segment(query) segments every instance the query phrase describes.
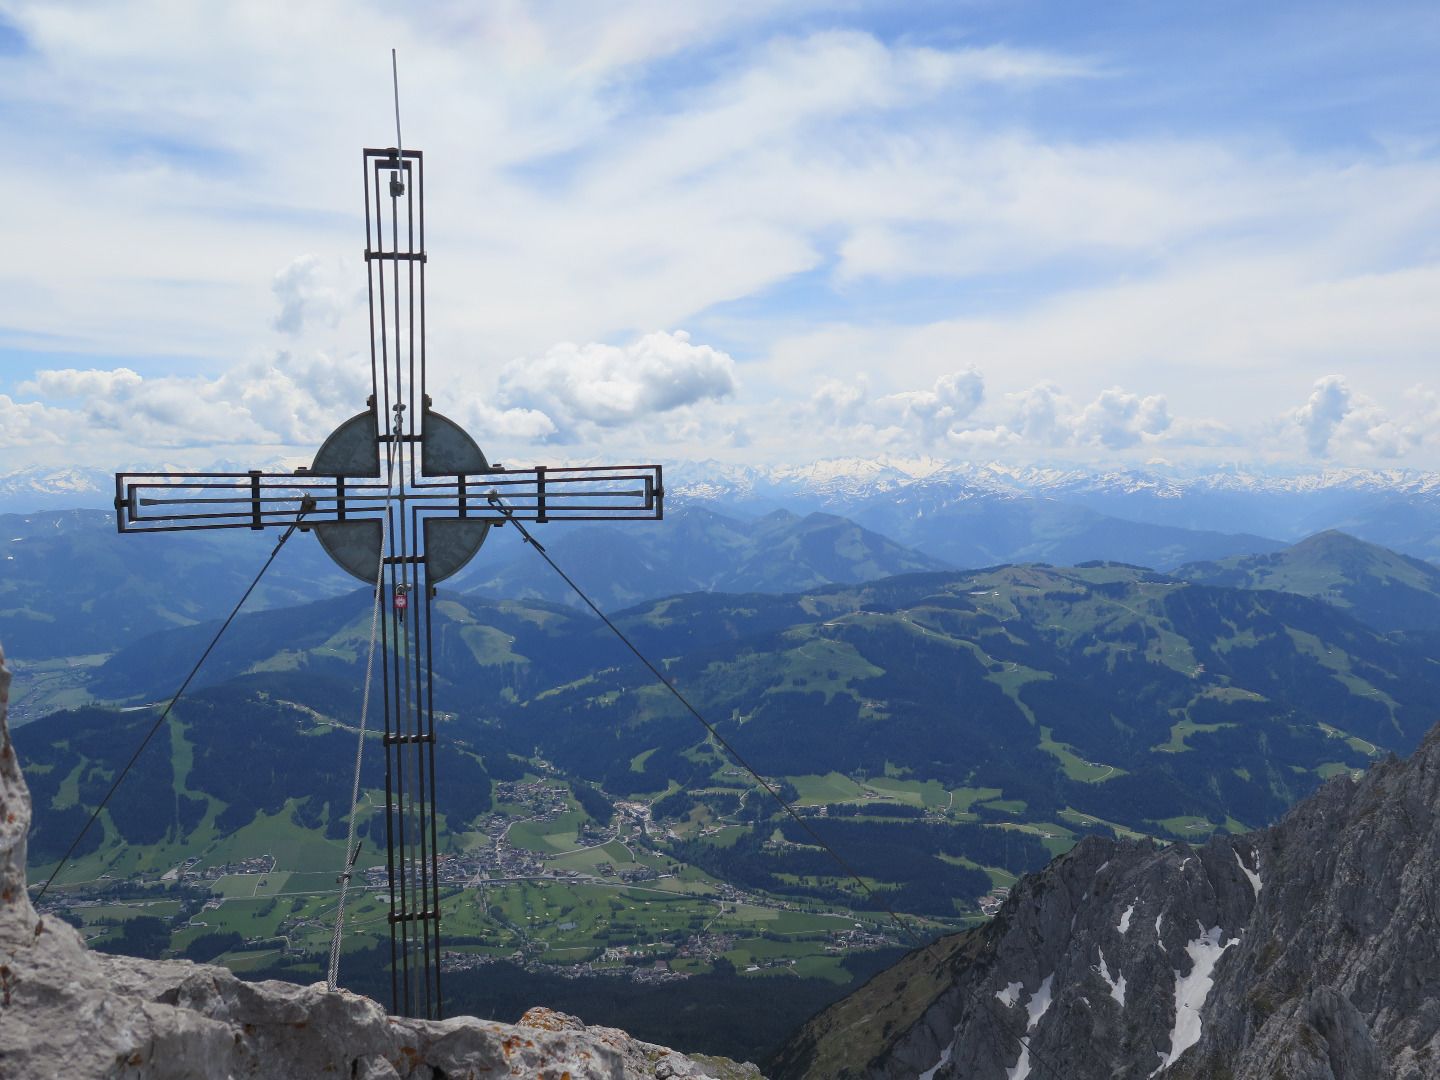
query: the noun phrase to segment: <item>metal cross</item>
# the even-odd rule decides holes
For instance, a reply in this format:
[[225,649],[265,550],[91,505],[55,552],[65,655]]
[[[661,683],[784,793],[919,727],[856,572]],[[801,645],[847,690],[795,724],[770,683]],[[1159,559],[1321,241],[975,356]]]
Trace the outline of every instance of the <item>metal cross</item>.
[[441,1018],[438,855],[430,602],[437,584],[460,570],[477,553],[489,530],[512,516],[520,521],[658,519],[664,515],[661,466],[512,468],[490,463],[470,434],[432,408],[426,384],[424,189],[423,154],[417,150],[365,149],[366,245],[370,311],[372,392],[365,410],[341,424],[322,444],[309,468],[290,473],[121,473],[116,476],[115,505],[120,533],[299,526],[314,533],[326,552],[346,571],[389,595],[388,615],[382,622],[385,717],[387,862],[390,906],[392,1009],[401,1014]]

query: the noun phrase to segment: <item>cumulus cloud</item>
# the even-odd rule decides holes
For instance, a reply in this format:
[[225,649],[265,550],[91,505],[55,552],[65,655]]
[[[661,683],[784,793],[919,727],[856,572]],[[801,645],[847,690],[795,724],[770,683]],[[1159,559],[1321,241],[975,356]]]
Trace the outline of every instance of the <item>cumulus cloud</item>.
[[868,381],[863,375],[854,384],[831,379],[823,380],[810,397],[809,409],[827,423],[836,424],[856,421],[868,399]]
[[0,448],[15,448],[46,445],[61,445],[68,442],[72,426],[72,415],[64,410],[51,408],[37,402],[17,402],[7,395],[0,394]]
[[1141,397],[1116,386],[1104,391],[1080,413],[1073,427],[1075,441],[1083,445],[1100,445],[1110,449],[1123,449],[1131,447],[1144,440],[1151,440],[1163,434],[1171,425],[1166,399],[1161,395]]
[[1308,401],[1293,412],[1294,422],[1303,435],[1309,453],[1315,457],[1326,457],[1334,433],[1351,409],[1351,392],[1343,377],[1333,374],[1317,380]]
[[1434,428],[1436,413],[1434,395],[1418,387],[1411,389],[1406,396],[1412,404],[1406,415],[1394,419],[1373,399],[1352,390],[1347,380],[1342,375],[1327,375],[1316,381],[1307,400],[1288,414],[1288,426],[1299,431],[1310,456],[1324,459],[1337,452],[1373,457],[1398,458],[1427,441]]
[[[341,422],[363,409],[370,390],[369,367],[364,355],[295,348],[275,350],[240,362],[217,376],[144,376],[128,367],[81,369],[61,368],[38,371],[15,388],[15,397],[0,395],[0,447],[59,445],[104,447],[108,453],[119,447],[191,448],[251,446],[257,448],[291,447],[306,454]],[[489,393],[472,378],[447,383],[435,406],[458,421],[494,452],[496,440],[530,443],[565,440],[586,424],[609,430],[629,425],[648,436],[705,438],[739,446],[748,438],[744,426],[732,418],[722,430],[695,406],[732,395],[736,385],[733,359],[721,351],[691,342],[687,333],[651,333],[624,347],[597,344],[556,346],[536,361],[516,361],[501,374],[499,393]]]
[[20,384],[19,392],[36,396],[63,400],[118,397],[130,392],[143,383],[142,377],[131,369],[122,367],[108,370],[98,369],[51,369],[37,372],[34,378]]
[[353,289],[344,289],[340,283],[350,277],[342,268],[329,266],[318,255],[308,254],[297,257],[274,275],[272,290],[281,306],[273,322],[274,330],[296,337],[310,326],[320,325],[332,328],[336,326],[344,312],[357,298]]
[[944,437],[960,421],[971,415],[984,399],[984,380],[980,373],[973,368],[941,375],[930,389],[897,393],[877,399],[874,403],[875,412],[882,418],[893,418],[893,422],[905,430],[919,435],[923,441],[932,441]]
[[1122,452],[1140,447],[1232,448],[1262,445],[1283,457],[1292,454],[1297,434],[1311,458],[1398,459],[1421,447],[1440,443],[1440,394],[1418,385],[1405,392],[1403,405],[1393,413],[1371,398],[1354,390],[1342,375],[1329,375],[1316,380],[1307,399],[1274,422],[1237,425],[1201,415],[1175,416],[1164,394],[1143,395],[1118,386],[1107,388],[1086,404],[1075,401],[1053,383],[1040,383],[1024,390],[1003,395],[993,410],[977,410],[976,416],[946,432],[947,444],[965,454],[998,454],[1008,450],[1061,449]]
[[946,439],[958,424],[974,413],[984,400],[984,379],[980,372],[972,367],[940,375],[929,389],[906,390],[876,397],[870,396],[868,382],[863,376],[853,383],[825,379],[814,391],[808,404],[808,412],[824,422],[837,427],[856,426],[867,429],[883,442],[910,442],[928,445]]
[[1021,444],[1024,440],[1018,433],[1003,425],[999,425],[992,427],[975,427],[950,431],[947,435],[947,443],[957,451],[967,456],[992,455]]
[[135,444],[167,447],[260,444],[316,445],[344,417],[360,410],[369,391],[364,362],[357,356],[337,358],[322,353],[298,355],[285,351],[239,364],[215,379],[173,376],[145,378],[129,368],[41,370],[16,390],[45,400],[20,406],[29,410],[42,409],[47,420],[68,428],[79,442],[114,436]]
[[991,454],[1014,448],[1061,448],[1123,450],[1164,440],[1184,444],[1212,444],[1225,439],[1229,430],[1214,420],[1173,418],[1164,395],[1141,395],[1113,386],[1085,405],[1078,404],[1052,382],[1042,382],[1020,391],[1004,394],[991,407],[986,405],[984,376],[974,368],[942,375],[930,389],[902,391],[870,399],[864,386],[826,379],[813,393],[807,407],[808,414],[843,432],[853,442],[924,449],[940,445],[967,455]]
[[555,435],[558,429],[549,416],[539,410],[523,408],[497,408],[481,398],[471,398],[463,405],[455,418],[464,425],[483,447],[496,437],[532,442],[544,441]]
[[1005,395],[1005,403],[1009,410],[1005,422],[1006,428],[1014,432],[1018,438],[1035,445],[1052,446],[1063,444],[1069,437],[1067,415],[1071,410],[1070,402],[1055,384],[1047,382],[1035,385],[1025,390]]
[[586,423],[615,428],[696,404],[724,399],[736,390],[735,364],[730,356],[711,347],[692,343],[686,331],[649,333],[627,346],[564,343],[553,347],[539,358],[512,361],[501,374],[498,398],[503,407],[533,410],[551,419],[560,437],[568,437],[577,425]]

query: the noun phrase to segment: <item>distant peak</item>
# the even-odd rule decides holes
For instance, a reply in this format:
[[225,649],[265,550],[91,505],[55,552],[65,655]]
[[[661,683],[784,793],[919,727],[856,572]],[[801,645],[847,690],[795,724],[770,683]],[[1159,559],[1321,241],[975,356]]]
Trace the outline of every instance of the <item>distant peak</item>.
[[781,525],[794,523],[802,520],[799,515],[785,509],[778,509],[767,514],[758,519],[758,523],[762,525]]
[[1329,529],[1309,536],[1293,545],[1293,549],[1298,550],[1374,549],[1376,546],[1337,529]]

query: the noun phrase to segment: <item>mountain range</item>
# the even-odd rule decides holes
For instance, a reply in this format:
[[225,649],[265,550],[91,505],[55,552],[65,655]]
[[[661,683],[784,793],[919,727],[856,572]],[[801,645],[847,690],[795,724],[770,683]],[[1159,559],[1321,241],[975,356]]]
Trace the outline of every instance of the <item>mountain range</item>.
[[860,507],[898,502],[1000,498],[1047,501],[1123,521],[1192,530],[1250,534],[1291,542],[1327,529],[1338,529],[1421,558],[1440,556],[1437,525],[1440,509],[1440,474],[1410,470],[1331,469],[1317,472],[1258,471],[1239,468],[1188,470],[1162,466],[1125,470],[1098,470],[1082,467],[1007,466],[999,463],[960,463],[926,459],[842,459],[792,467],[733,466],[714,462],[678,463],[669,473],[669,488],[680,499],[704,501],[721,508],[824,510],[849,517],[903,541],[904,537],[869,519]]
[[[701,505],[680,504],[663,523],[617,528],[600,524],[537,531],[554,559],[604,607],[612,610],[681,593],[701,591],[787,593],[827,584],[852,584],[905,573],[1032,559],[1068,563],[1100,556],[1159,566],[1279,549],[1264,539],[1136,526],[1048,505],[983,501],[914,511],[907,521],[892,521],[918,542],[909,546],[840,516],[814,510],[803,516],[779,509],[757,518],[727,516]],[[155,631],[223,616],[274,548],[275,536],[245,530],[117,536],[109,510],[64,510],[0,516],[0,637],[12,642],[20,663],[106,653]],[[481,555],[445,586],[445,591],[508,599],[541,599],[579,607],[571,589],[508,528],[494,529]],[[249,601],[252,609],[268,609],[337,595],[355,584],[304,534],[294,536]]]
[[[1195,471],[1157,464],[1142,469],[1102,470],[1073,466],[1013,466],[928,459],[859,458],[765,467],[690,460],[666,465],[670,511],[699,506],[732,518],[755,519],[779,509],[803,516],[817,511],[842,517],[959,569],[1035,559],[1064,565],[1099,557],[1168,569],[1185,562],[1267,552],[1321,531],[1336,529],[1414,557],[1440,559],[1440,474],[1409,470],[1331,469],[1315,472],[1245,470],[1237,467]],[[46,509],[111,506],[113,476],[96,470],[32,468],[0,475],[0,512],[31,513]]]
[[[1215,587],[1117,563],[1064,569],[1036,566],[915,574],[786,595],[692,593],[643,604],[616,615],[616,621],[744,754],[805,788],[807,777],[850,776],[948,792],[954,822],[1010,822],[1063,848],[1088,831],[1187,836],[1262,824],[1334,773],[1361,769],[1380,748],[1408,750],[1440,710],[1440,664],[1323,600],[1266,589]],[[555,768],[624,798],[719,787],[677,806],[678,815],[722,819],[733,807],[723,762],[691,720],[655,687],[593,618],[556,605],[461,595],[435,604],[435,670],[447,741],[476,748],[491,776],[539,754]],[[328,743],[318,736],[355,709],[369,621],[369,597],[355,594],[239,617],[203,672],[191,708],[245,717],[243,735],[207,723],[185,728],[196,785],[212,739],[253,740],[255,755],[292,738],[298,720],[315,752]],[[98,700],[145,702],[162,699],[213,630],[203,623],[157,633],[86,670],[85,691]],[[111,770],[132,725],[101,709],[86,709],[20,730],[31,760],[54,763],[54,778]],[[179,795],[208,798],[232,825],[313,795],[311,821],[333,825],[340,801],[316,795],[311,766],[293,776],[275,766],[276,790],[177,788]],[[994,856],[961,848],[955,853],[981,866]],[[922,902],[940,915],[955,912],[932,897]],[[711,857],[703,846],[686,849],[691,860]],[[187,820],[181,807],[160,831]]]
[[[546,537],[548,551],[603,607],[614,609],[677,594],[701,591],[787,593],[833,583],[852,584],[910,572],[952,569],[951,564],[902,545],[837,515],[813,512],[803,517],[781,509],[756,518],[736,518],[684,504],[668,514],[663,527],[580,526],[556,532],[553,540]],[[511,533],[505,533],[461,581],[461,588],[477,595],[516,599],[541,599],[571,605],[580,603],[570,588]]]
[[[0,516],[0,638],[12,644],[12,655],[28,661],[106,653],[165,627],[188,625],[226,615],[275,546],[276,537],[244,530],[138,536],[117,536],[113,512],[97,510],[64,510]],[[354,583],[307,538],[288,548],[257,588],[251,602],[259,608],[291,605],[352,588]]]
[[1434,644],[1440,623],[1440,567],[1417,558],[1403,555],[1330,529],[1277,552],[1182,565],[1175,575],[1202,584],[1286,592],[1317,598],[1343,610],[1381,633],[1405,635],[1420,643]]

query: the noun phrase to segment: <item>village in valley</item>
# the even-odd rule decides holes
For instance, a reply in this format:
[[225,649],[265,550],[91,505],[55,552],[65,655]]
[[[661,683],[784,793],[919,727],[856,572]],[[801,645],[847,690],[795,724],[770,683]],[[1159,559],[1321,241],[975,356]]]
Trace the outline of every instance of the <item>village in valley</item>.
[[[738,888],[666,855],[663,844],[680,838],[677,827],[713,838],[736,823],[657,823],[648,800],[610,800],[610,821],[601,824],[580,808],[569,785],[542,763],[531,776],[494,783],[494,810],[476,820],[454,849],[435,855],[446,930],[441,962],[446,971],[464,971],[500,962],[563,977],[606,976],[641,983],[661,983],[717,971],[748,975],[815,975],[840,979],[843,959],[854,953],[898,946],[895,931],[879,913],[837,910],[831,905]],[[151,926],[155,953],[221,961],[241,972],[318,955],[333,928],[337,872],[300,864],[296,856],[316,849],[291,834],[292,821],[281,824],[276,850],[217,858],[205,853],[188,854],[173,866],[102,874],[53,894],[42,907],[79,925],[94,945],[136,944],[138,919]],[[373,841],[363,844],[349,903],[347,949],[378,944],[390,901],[389,869]],[[339,845],[321,848],[339,863]],[[208,943],[224,947],[219,955],[206,955]]]

